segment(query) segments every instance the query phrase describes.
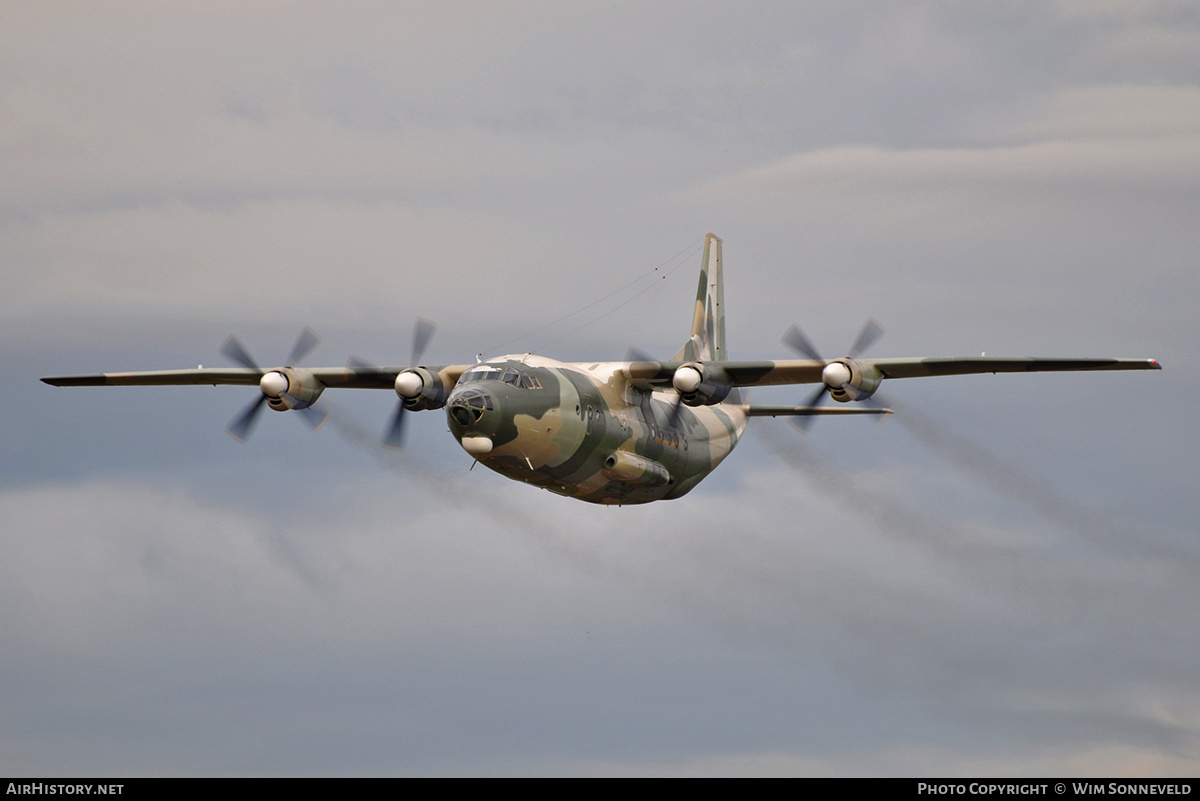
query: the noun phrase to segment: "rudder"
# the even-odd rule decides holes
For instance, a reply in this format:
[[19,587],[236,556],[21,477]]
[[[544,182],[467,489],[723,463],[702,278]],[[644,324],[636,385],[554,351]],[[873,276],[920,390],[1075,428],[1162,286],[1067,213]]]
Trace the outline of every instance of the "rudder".
[[710,231],[706,237],[690,337],[673,358],[674,361],[710,361],[727,359],[725,336],[725,325],[723,297],[722,258],[722,240]]

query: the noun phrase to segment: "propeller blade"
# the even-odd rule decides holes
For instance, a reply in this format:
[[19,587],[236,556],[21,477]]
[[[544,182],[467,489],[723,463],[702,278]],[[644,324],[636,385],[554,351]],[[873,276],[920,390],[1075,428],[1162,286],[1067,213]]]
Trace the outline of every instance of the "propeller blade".
[[855,358],[869,347],[884,333],[884,328],[873,318],[869,318],[864,325],[864,326],[847,355],[851,359]]
[[422,357],[437,326],[433,321],[425,318],[418,318],[414,329],[413,340],[412,357],[410,361],[411,366],[418,366]]
[[[384,434],[381,444],[385,447],[397,450],[403,450],[404,434],[404,422],[407,409],[401,399]],[[353,369],[363,371],[375,371],[381,369],[376,365],[351,355],[347,364]],[[434,327],[428,320],[418,321],[415,339],[424,337],[423,345],[428,344],[428,339]],[[422,326],[422,322],[427,323],[427,326]],[[422,335],[422,328],[426,330]]]
[[300,418],[314,431],[319,430],[322,425],[326,422],[331,413],[326,410],[317,408],[311,405],[306,407],[292,410],[300,413]]
[[286,361],[285,365],[290,366],[294,366],[320,342],[320,338],[311,328],[306,327],[301,333]]
[[679,394],[668,418],[668,427],[674,429],[678,427],[681,411],[683,404],[683,395]]
[[656,362],[657,360],[634,346],[630,346],[627,350],[625,357],[625,361],[630,362]]
[[[881,396],[877,391],[870,397],[860,402],[865,405],[878,410],[885,410],[890,413],[894,410],[894,404],[890,403],[886,396]],[[888,414],[881,414],[879,418],[880,423]]]
[[383,446],[397,450],[403,449],[404,433],[404,424],[406,408],[402,401],[398,405],[395,413],[383,440]]
[[235,336],[231,335],[225,340],[219,352],[231,360],[243,366],[257,371],[263,373],[262,369],[253,359]]
[[782,341],[790,347],[811,359],[821,361],[825,360],[801,331],[797,325],[793,324],[783,336]]
[[[819,389],[803,405],[811,407],[815,407],[821,405],[829,391],[829,387],[822,383]],[[792,425],[802,432],[807,432],[808,428],[815,416],[807,415],[802,416],[795,416],[788,418]]]
[[[436,323],[426,318],[418,318],[414,326],[412,351],[410,361],[410,366],[419,366],[424,353],[437,327]],[[382,444],[386,447],[398,450],[403,449],[404,439],[404,424],[407,409],[402,398],[398,403],[390,424],[384,436]]]
[[257,419],[262,408],[267,399],[265,395],[260,394],[258,398],[240,415],[232,421],[226,431],[235,439],[244,444]]

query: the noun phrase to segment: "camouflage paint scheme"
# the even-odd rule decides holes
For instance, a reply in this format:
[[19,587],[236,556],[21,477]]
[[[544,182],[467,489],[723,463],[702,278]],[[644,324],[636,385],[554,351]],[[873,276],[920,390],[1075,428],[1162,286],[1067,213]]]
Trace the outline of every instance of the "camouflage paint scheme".
[[[635,504],[684,496],[723,461],[740,439],[751,416],[890,413],[887,408],[847,406],[846,401],[868,401],[884,379],[995,372],[1161,369],[1154,359],[1065,359],[988,357],[871,359],[863,358],[731,361],[726,352],[721,239],[707,234],[689,338],[670,361],[565,363],[530,354],[504,356],[473,365],[309,368],[216,368],[49,377],[41,380],[56,386],[204,384],[259,385],[262,395],[256,402],[278,411],[308,411],[325,388],[391,389],[399,395],[402,406],[398,413],[444,408],[451,431],[467,453],[483,465],[507,477],[590,503]],[[822,383],[843,408],[814,406],[752,406],[743,401],[739,387]]]
[[[567,364],[537,356],[511,357],[490,360],[464,373],[449,397],[447,412],[452,433],[480,463],[508,477],[580,499],[600,503],[639,503],[682,496],[703,479],[731,452],[746,427],[747,416],[737,397],[725,404],[697,408],[681,407],[672,424],[675,401],[666,399],[666,392],[640,387],[627,376],[622,363]],[[533,389],[505,382],[522,377],[532,379]],[[468,405],[472,400],[486,404],[478,418]],[[492,375],[501,370],[503,379]]]

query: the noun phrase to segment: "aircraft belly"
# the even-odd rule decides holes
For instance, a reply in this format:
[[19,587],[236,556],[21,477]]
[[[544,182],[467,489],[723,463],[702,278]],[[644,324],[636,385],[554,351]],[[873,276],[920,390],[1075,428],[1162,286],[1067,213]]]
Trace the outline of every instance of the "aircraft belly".
[[676,483],[662,498],[671,499],[683,496],[714,470],[730,453],[744,431],[747,419],[740,405],[728,404],[719,404],[714,406],[699,407],[692,410],[695,425],[687,436],[686,459],[679,472]]
[[671,477],[671,484],[645,487],[646,478],[635,478],[630,481],[614,480],[601,469],[598,473],[592,471],[596,465],[589,463],[579,480],[571,482],[573,497],[601,504],[635,504],[680,497],[692,489],[729,455],[745,428],[746,418],[740,406],[719,406],[680,410],[683,416],[691,415],[691,420],[681,420],[682,434],[676,438],[656,427],[640,423],[637,427],[629,426],[618,447],[663,466]]

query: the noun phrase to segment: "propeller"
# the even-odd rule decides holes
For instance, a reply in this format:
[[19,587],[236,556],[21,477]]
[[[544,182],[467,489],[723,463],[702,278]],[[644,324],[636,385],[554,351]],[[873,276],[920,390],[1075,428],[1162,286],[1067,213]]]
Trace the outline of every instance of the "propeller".
[[[683,397],[686,392],[694,391],[701,381],[701,376],[693,368],[680,368],[672,378],[672,385],[678,394],[668,416],[668,428],[677,429],[683,403]],[[635,347],[631,346],[627,349],[626,362],[654,362],[658,360]],[[687,376],[681,376],[680,372],[686,372]]]
[[[267,371],[261,368],[236,337],[231,334],[220,347],[220,353],[235,362],[258,373],[260,377],[259,384],[261,394],[233,420],[227,428],[228,433],[240,442],[245,442],[257,421],[263,405],[271,398],[286,398],[296,411],[301,411],[301,418],[315,430],[323,423],[327,415],[286,392],[289,385],[287,376],[277,370]],[[290,352],[285,363],[285,367],[293,367],[319,343],[319,337],[312,329],[305,327]]]
[[630,346],[627,350],[625,357],[625,361],[630,362],[656,362],[658,360],[635,346]]
[[[390,424],[383,437],[383,446],[394,449],[402,449],[404,440],[404,424],[406,412],[405,400],[418,397],[423,389],[420,377],[412,373],[402,373],[397,376],[396,389],[400,399]],[[418,366],[436,328],[436,323],[425,318],[418,318],[414,327],[412,351],[409,366]]]
[[[807,399],[805,406],[815,407],[821,405],[831,388],[843,386],[850,380],[850,371],[843,363],[834,362],[826,365],[822,373],[822,382],[820,388]],[[866,322],[848,352],[846,358],[854,359],[876,342],[884,332],[883,327],[874,319],[870,318]],[[787,345],[810,359],[825,362],[824,358],[796,324],[792,324],[781,340]],[[803,415],[789,418],[793,425],[803,432],[807,430],[814,416],[810,415]]]
[[683,366],[676,370],[672,377],[672,385],[677,393],[677,399],[672,407],[668,422],[668,428],[677,429],[685,394],[696,391],[703,379],[701,373],[691,366]]

